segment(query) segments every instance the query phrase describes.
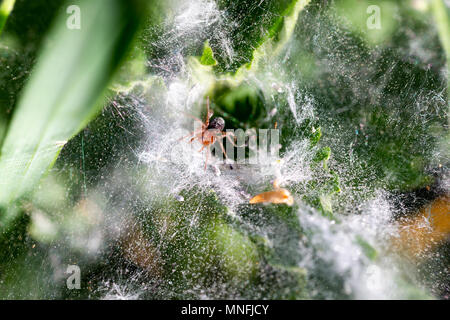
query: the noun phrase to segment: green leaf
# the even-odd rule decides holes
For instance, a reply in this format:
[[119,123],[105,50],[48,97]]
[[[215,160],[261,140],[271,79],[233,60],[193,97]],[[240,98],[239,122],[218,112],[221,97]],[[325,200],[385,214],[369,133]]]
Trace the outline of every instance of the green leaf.
[[319,162],[323,161],[324,163],[324,167],[326,167],[326,163],[330,157],[331,153],[331,151],[330,147],[326,146],[318,150],[314,158],[313,159],[314,162]]
[[[216,69],[220,72],[229,72],[233,73],[243,66],[248,68],[252,65],[255,58],[263,55],[263,51],[275,55],[290,37],[294,29],[299,13],[311,0],[271,0],[263,1],[245,0],[241,1],[223,0],[217,0],[219,7],[227,12],[227,16],[238,26],[231,33],[232,39],[231,46],[234,53],[231,63],[227,62],[227,56],[217,53],[220,52],[220,45],[215,43],[211,44],[217,55],[216,58],[218,62]],[[270,40],[272,40],[269,48],[261,48]]]
[[360,246],[367,258],[368,258],[372,261],[376,260],[376,259],[378,255],[377,251],[362,237],[358,235],[356,237],[356,243]]
[[217,61],[215,60],[213,52],[207,41],[204,46],[203,54],[202,55],[200,59],[200,63],[203,65],[208,66],[213,66],[217,64]]
[[[450,9],[445,5],[444,0],[432,0],[432,9],[436,22],[438,31],[443,48],[445,49],[447,62],[447,67],[450,74]],[[450,99],[450,83],[447,78],[448,86],[448,95]]]
[[[367,44],[374,45],[378,45],[382,44],[388,40],[398,28],[398,22],[395,17],[396,5],[394,1],[379,1],[378,3],[368,0],[349,0],[345,1],[337,1],[335,5],[338,13],[345,18],[345,22],[353,33],[361,37],[365,40]],[[368,23],[379,18],[380,27],[368,27]],[[380,11],[380,15],[376,17],[376,13],[371,6],[375,5]]]
[[438,30],[443,47],[445,49],[447,56],[448,61],[450,57],[450,9],[446,7],[443,0],[432,0],[432,8],[435,18]]
[[247,237],[220,219],[216,219],[214,222],[214,230],[211,241],[215,244],[214,248],[222,257],[222,265],[226,272],[234,277],[238,277],[245,280],[252,276],[257,271],[258,255],[256,245]]
[[0,5],[0,35],[6,23],[8,17],[12,10],[14,6],[15,0],[3,0]]
[[101,109],[104,96],[104,91],[136,33],[142,17],[140,12],[145,12],[141,7],[144,1],[106,0],[91,1],[87,0],[71,1],[70,5],[78,5],[80,9],[81,29],[69,29],[66,25],[66,21],[71,15],[64,12],[57,19],[26,86],[15,110],[2,147],[0,157],[0,205],[7,206],[20,197],[31,191],[55,161],[63,145],[85,126]]
[[310,137],[311,146],[316,146],[320,140],[322,135],[321,128],[321,127],[316,128],[318,129],[313,128],[313,132],[312,130]]

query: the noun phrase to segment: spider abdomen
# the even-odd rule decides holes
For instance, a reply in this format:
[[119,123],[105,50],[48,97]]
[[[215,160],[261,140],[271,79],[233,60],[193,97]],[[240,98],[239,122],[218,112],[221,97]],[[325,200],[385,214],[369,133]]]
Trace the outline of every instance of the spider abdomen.
[[216,129],[222,132],[225,127],[225,121],[222,117],[218,117],[213,119],[212,119],[209,124],[207,128],[208,130],[212,129]]

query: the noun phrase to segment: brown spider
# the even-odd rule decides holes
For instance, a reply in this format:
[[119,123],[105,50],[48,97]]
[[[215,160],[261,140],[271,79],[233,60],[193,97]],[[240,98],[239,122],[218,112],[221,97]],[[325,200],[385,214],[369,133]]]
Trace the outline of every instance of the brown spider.
[[217,140],[225,157],[227,157],[222,141],[222,139],[227,137],[234,146],[237,146],[229,137],[235,135],[231,132],[223,132],[225,125],[225,120],[221,117],[213,118],[210,122],[213,113],[210,109],[209,97],[207,97],[207,109],[206,118],[204,123],[199,119],[189,115],[188,116],[193,118],[197,121],[201,123],[201,130],[194,131],[183,137],[178,140],[181,140],[191,136],[189,143],[191,143],[196,139],[202,144],[202,148],[198,152],[202,152],[205,147],[207,148],[205,166],[206,171],[211,144],[212,146]]

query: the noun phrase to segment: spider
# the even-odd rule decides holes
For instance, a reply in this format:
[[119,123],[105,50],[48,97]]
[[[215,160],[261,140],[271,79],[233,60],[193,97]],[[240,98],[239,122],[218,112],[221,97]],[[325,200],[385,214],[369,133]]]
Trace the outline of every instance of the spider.
[[213,112],[210,108],[209,96],[207,98],[207,102],[206,104],[207,110],[205,122],[202,122],[201,120],[190,115],[187,115],[193,118],[201,124],[201,130],[194,131],[183,137],[178,140],[182,140],[188,137],[191,137],[189,143],[191,143],[196,139],[202,144],[202,148],[198,151],[201,152],[206,148],[207,148],[205,165],[204,168],[206,170],[211,145],[212,145],[217,141],[219,144],[222,151],[226,159],[227,157],[222,141],[224,138],[228,138],[235,147],[237,145],[229,137],[235,135],[231,132],[223,132],[225,125],[225,121],[222,117],[218,117],[214,118],[210,121],[211,117],[213,116]]

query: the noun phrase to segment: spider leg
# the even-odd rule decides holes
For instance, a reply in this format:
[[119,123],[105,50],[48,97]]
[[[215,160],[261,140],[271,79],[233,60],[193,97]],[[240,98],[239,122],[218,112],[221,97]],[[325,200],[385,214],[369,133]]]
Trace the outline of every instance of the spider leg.
[[213,113],[210,109],[210,103],[209,96],[207,96],[207,112],[205,122],[205,127],[207,128],[209,125],[209,121],[213,114]]
[[223,138],[227,138],[232,144],[233,146],[238,147],[236,144],[230,137],[231,136],[235,138],[235,136],[233,132],[222,132],[222,136]]
[[218,139],[218,142],[225,157],[226,160],[228,158],[222,142],[222,141]]
[[201,123],[202,127],[202,128],[206,127],[204,123],[198,118],[191,115],[185,112],[182,112],[184,115],[193,119],[196,121]]
[[177,140],[178,141],[180,141],[184,139],[193,135],[197,135],[197,134],[201,133],[201,129],[200,132],[198,129],[197,131],[193,131],[189,133],[189,134],[182,137]]
[[207,164],[210,151],[209,146],[208,144],[206,152],[206,157],[204,169],[206,172],[207,166]]

